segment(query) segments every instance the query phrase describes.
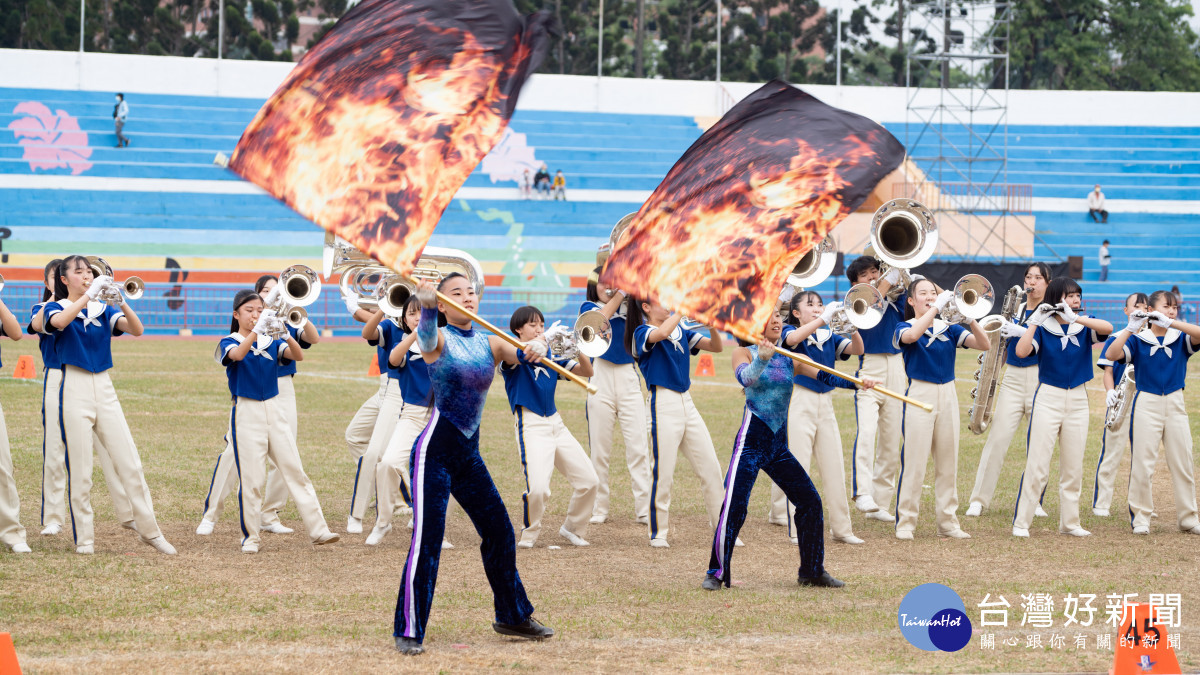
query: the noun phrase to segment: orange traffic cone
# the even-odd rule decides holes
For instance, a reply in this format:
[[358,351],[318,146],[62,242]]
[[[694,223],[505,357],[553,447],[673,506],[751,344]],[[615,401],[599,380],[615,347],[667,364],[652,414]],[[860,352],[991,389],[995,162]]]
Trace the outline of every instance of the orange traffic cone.
[[21,355],[18,359],[16,366],[14,369],[12,377],[16,379],[32,379],[36,378],[34,361],[32,355]]
[[694,376],[715,376],[715,368],[711,354],[702,354],[699,357]]
[[1113,666],[1110,670],[1110,675],[1155,674],[1177,673],[1181,672],[1175,653],[1164,631],[1152,622],[1153,613],[1152,606],[1146,603],[1129,604],[1129,621],[1119,626]]
[[377,357],[372,357],[370,361],[368,372],[368,376],[372,377],[376,377],[380,376],[381,372],[379,368],[378,361]]
[[19,665],[11,636],[9,633],[0,633],[0,674],[5,675],[20,675],[22,672]]

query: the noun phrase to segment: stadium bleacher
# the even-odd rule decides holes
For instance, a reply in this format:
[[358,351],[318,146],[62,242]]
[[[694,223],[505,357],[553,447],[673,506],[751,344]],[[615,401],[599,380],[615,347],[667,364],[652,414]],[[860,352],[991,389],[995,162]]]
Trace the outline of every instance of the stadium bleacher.
[[[229,153],[261,104],[260,99],[130,94],[129,148],[115,149],[111,95],[103,92],[0,88],[0,199],[0,245],[8,281],[37,280],[48,256],[74,250],[103,255],[122,273],[137,273],[151,282],[151,312],[163,331],[175,330],[181,316],[165,304],[172,296],[187,293],[190,325],[220,331],[229,289],[294,262],[319,263],[322,231],[211,161],[217,151]],[[503,318],[511,304],[534,301],[556,319],[572,315],[582,298],[583,279],[616,220],[637,207],[702,130],[694,118],[678,116],[520,110],[510,125],[525,147],[522,161],[565,172],[569,202],[522,200],[516,182],[484,163],[471,177],[445,214],[430,244],[465,249],[481,260],[490,286],[484,313]],[[1188,213],[1187,202],[1200,200],[1200,127],[1081,127],[1009,126],[1008,182],[1032,184],[1037,228],[1036,255],[1043,259],[1083,255],[1085,292],[1089,298],[1117,298],[1134,289],[1178,284],[1186,297],[1200,297],[1200,213]],[[1091,223],[1081,202],[1094,183],[1102,184],[1109,201],[1122,200],[1105,225]],[[936,154],[936,138],[898,122],[888,125],[916,156]],[[1108,283],[1097,282],[1096,251],[1104,238],[1112,240],[1113,262]],[[844,278],[820,286],[826,294],[846,290]],[[352,330],[349,322],[330,320],[338,330]]]

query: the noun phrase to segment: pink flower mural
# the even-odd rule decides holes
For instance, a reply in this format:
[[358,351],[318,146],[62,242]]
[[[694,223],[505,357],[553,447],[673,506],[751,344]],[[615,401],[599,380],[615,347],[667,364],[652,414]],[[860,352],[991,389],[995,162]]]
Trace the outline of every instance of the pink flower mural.
[[72,175],[78,175],[94,166],[88,160],[94,150],[89,146],[87,133],[81,130],[77,119],[61,109],[53,113],[44,104],[34,101],[27,101],[17,104],[12,113],[18,117],[8,125],[23,148],[23,159],[29,162],[31,171],[69,168]]

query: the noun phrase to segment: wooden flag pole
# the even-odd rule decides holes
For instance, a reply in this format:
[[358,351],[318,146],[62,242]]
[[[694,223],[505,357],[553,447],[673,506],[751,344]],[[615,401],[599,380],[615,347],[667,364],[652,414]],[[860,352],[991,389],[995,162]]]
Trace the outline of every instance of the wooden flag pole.
[[[860,387],[864,384],[861,379],[843,373],[820,364],[805,356],[776,346],[776,352],[785,356],[796,362],[849,381]],[[881,386],[874,386],[872,390],[914,406],[918,407],[928,412],[932,412],[932,405],[911,398],[905,395],[892,391]],[[757,344],[760,340],[754,340],[740,333],[732,332],[734,336],[752,344]]]
[[[492,333],[518,349],[524,349],[525,345],[514,337],[503,331],[478,315],[464,307],[439,291],[436,291],[438,300],[466,315]],[[582,387],[589,393],[595,394],[599,390],[588,381],[560,366],[544,356],[540,362],[568,380]],[[416,288],[418,281],[407,275],[403,276]]]

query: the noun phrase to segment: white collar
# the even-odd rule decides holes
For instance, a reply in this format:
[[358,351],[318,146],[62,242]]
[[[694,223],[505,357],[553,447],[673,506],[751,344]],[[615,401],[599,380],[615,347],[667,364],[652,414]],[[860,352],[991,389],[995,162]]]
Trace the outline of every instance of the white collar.
[[1175,328],[1168,328],[1165,335],[1160,343],[1158,338],[1148,326],[1141,331],[1136,336],[1144,342],[1153,346],[1168,346],[1174,343],[1183,333]]
[[1056,316],[1050,316],[1040,326],[1057,337],[1074,336],[1082,332],[1085,328],[1082,324],[1075,322],[1068,324],[1064,332],[1063,325],[1057,320]]
[[831,338],[833,334],[832,330],[825,328],[818,328],[815,332],[805,339],[805,344],[811,344],[819,348],[823,348],[824,344]]

